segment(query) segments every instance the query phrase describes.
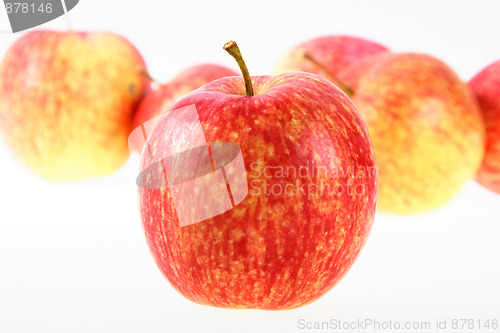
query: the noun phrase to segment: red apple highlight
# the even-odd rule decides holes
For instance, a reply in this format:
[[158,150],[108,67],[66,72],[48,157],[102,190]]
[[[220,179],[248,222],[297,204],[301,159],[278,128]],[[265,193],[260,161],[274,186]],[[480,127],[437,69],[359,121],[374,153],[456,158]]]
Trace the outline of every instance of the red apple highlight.
[[477,182],[490,190],[500,194],[500,61],[497,61],[484,69],[469,81],[469,86],[477,98],[484,118],[486,129],[486,152],[480,168],[476,176]]
[[[139,187],[138,194],[142,220],[148,245],[160,270],[177,291],[193,302],[224,308],[248,308],[272,310],[292,309],[313,302],[333,287],[349,270],[366,241],[374,219],[377,199],[377,175],[373,150],[367,129],[354,105],[345,94],[329,81],[310,73],[287,73],[275,76],[250,77],[235,42],[225,44],[225,49],[237,59],[245,77],[226,77],[207,84],[177,101],[158,121],[149,136],[141,158],[142,168],[148,167],[156,156],[163,156],[166,137],[174,146],[183,144],[185,133],[174,135],[165,122],[173,112],[195,107],[206,140],[213,149],[212,143],[225,142],[237,145],[241,150],[247,175],[248,195],[232,209],[200,222],[181,227],[170,187],[158,188]],[[154,179],[145,174],[144,181]],[[193,190],[195,198],[200,194]]]

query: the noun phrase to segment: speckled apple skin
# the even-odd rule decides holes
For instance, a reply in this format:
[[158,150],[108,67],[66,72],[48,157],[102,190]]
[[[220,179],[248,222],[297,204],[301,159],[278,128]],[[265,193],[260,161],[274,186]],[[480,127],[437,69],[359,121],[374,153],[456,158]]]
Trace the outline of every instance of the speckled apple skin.
[[[316,74],[330,80],[330,75],[336,75],[342,70],[356,62],[368,56],[387,51],[387,48],[377,43],[364,39],[355,37],[339,35],[328,35],[309,40],[298,45],[291,49],[279,62],[274,72],[278,74],[293,71],[302,71]],[[304,58],[304,53],[308,54],[320,63],[328,70],[329,74],[310,61]]]
[[[176,75],[170,82],[158,86],[150,90],[140,103],[134,115],[131,129],[133,130],[142,124],[151,119],[162,114],[176,101],[188,93],[210,82],[223,77],[230,76],[238,76],[239,74],[233,70],[221,65],[213,64],[199,64],[188,68]],[[133,147],[139,154],[142,150],[142,145],[137,144]]]
[[442,206],[452,200],[466,182],[474,176],[480,165],[484,154],[485,137],[483,120],[476,101],[470,90],[450,68],[442,62],[430,56],[420,54],[406,53],[402,54],[384,53],[364,59],[339,74],[339,78],[354,89],[353,101],[368,126],[375,150],[380,182],[378,207],[381,212],[406,215],[428,212]]
[[128,157],[128,137],[134,110],[145,91],[147,84],[140,72],[145,66],[143,59],[136,49],[124,38],[111,33],[98,33],[34,31],[22,36],[9,48],[0,65],[0,131],[7,145],[14,154],[31,169],[43,177],[55,181],[64,181],[108,174],[118,169]]
[[[227,77],[208,84],[182,98],[167,111],[195,104],[207,142],[233,142],[241,148],[247,174],[249,194],[238,206],[220,215],[192,225],[180,227],[169,189],[138,189],[141,216],[148,245],[161,272],[180,293],[193,302],[217,307],[280,310],[296,308],[315,301],[333,287],[350,268],[366,241],[373,222],[377,199],[377,178],[373,148],[365,125],[352,102],[330,82],[316,75],[305,73],[288,73],[283,75],[252,77],[256,96],[245,97],[243,78],[239,77]],[[263,186],[294,184],[300,184],[357,185],[364,186],[365,192],[359,195],[336,195],[326,191],[318,193],[311,188],[285,195],[267,195]],[[346,177],[333,177],[323,172],[314,172],[310,166],[306,177],[266,177],[263,167],[305,167],[308,160],[311,165],[327,167],[329,171],[351,168],[357,171]],[[149,165],[151,157],[161,153],[158,149],[164,137],[170,134],[162,132],[162,117],[148,138],[151,155],[145,149],[141,158],[142,166]],[[366,169],[366,174],[360,174],[362,167]],[[251,181],[258,181],[258,186],[253,186]]]
[[469,86],[477,98],[484,118],[486,129],[486,152],[481,167],[476,176],[476,181],[490,190],[500,194],[500,61],[497,61],[484,69],[469,81]]

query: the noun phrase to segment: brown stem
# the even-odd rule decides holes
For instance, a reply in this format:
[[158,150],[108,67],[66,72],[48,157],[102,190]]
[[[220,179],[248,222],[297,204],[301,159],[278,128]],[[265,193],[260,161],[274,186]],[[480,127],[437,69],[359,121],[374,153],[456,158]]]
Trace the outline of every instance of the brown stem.
[[146,69],[140,67],[139,72],[143,77],[152,82],[156,84],[158,84],[158,83],[150,74]]
[[330,71],[325,68],[326,67],[309,55],[310,54],[304,53],[304,58],[310,61],[317,66],[326,73],[329,77],[348,97],[352,97],[354,94],[354,90],[349,86],[345,84],[335,77]]
[[246,96],[253,96],[254,93],[248,69],[244,61],[238,46],[235,41],[230,41],[223,46],[224,50],[225,50],[236,60],[244,78],[246,90]]

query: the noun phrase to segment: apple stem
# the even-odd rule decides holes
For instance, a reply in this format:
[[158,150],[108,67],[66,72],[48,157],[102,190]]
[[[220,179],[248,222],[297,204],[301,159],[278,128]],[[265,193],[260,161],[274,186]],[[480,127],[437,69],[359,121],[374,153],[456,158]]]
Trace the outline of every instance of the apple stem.
[[349,86],[345,84],[335,77],[330,71],[326,69],[324,65],[323,65],[315,59],[310,56],[309,54],[305,53],[304,58],[310,61],[317,66],[326,73],[329,77],[347,96],[351,98],[354,94],[354,90]]
[[146,69],[142,68],[140,68],[139,71],[142,76],[148,80],[156,84],[158,84],[158,83],[150,74]]
[[242,73],[245,82],[246,94],[248,96],[254,96],[254,93],[249,72],[241,54],[240,50],[238,46],[235,41],[231,41],[226,43],[223,48],[235,59]]

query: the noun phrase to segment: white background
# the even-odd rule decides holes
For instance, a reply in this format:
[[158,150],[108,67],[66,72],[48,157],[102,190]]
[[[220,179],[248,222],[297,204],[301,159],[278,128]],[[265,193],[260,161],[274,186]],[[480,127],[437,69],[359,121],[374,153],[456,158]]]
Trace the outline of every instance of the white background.
[[[296,310],[276,312],[216,309],[191,303],[178,294],[161,275],[149,254],[141,229],[134,181],[138,159],[136,155],[113,176],[71,183],[55,184],[37,177],[15,160],[0,140],[0,332],[277,332],[298,332],[298,320],[314,321],[347,320],[370,318],[380,321],[431,321],[447,319],[450,333],[452,318],[500,319],[500,196],[487,191],[471,181],[449,205],[432,213],[414,217],[377,216],[371,236],[361,256],[347,275],[331,292],[313,304]],[[376,40],[396,51],[415,51],[429,53],[447,62],[465,80],[491,62],[500,58],[500,4],[495,1],[380,1],[231,1],[163,1],[83,0],[70,12],[72,28],[76,30],[108,30],[123,34],[135,44],[145,57],[152,75],[164,82],[189,65],[210,61],[236,68],[232,59],[221,49],[224,43],[234,38],[240,45],[252,75],[269,74],[285,51],[300,42],[322,34],[348,34]],[[0,55],[20,35],[0,35]],[[43,28],[66,29],[66,19],[60,18],[46,24]]]

